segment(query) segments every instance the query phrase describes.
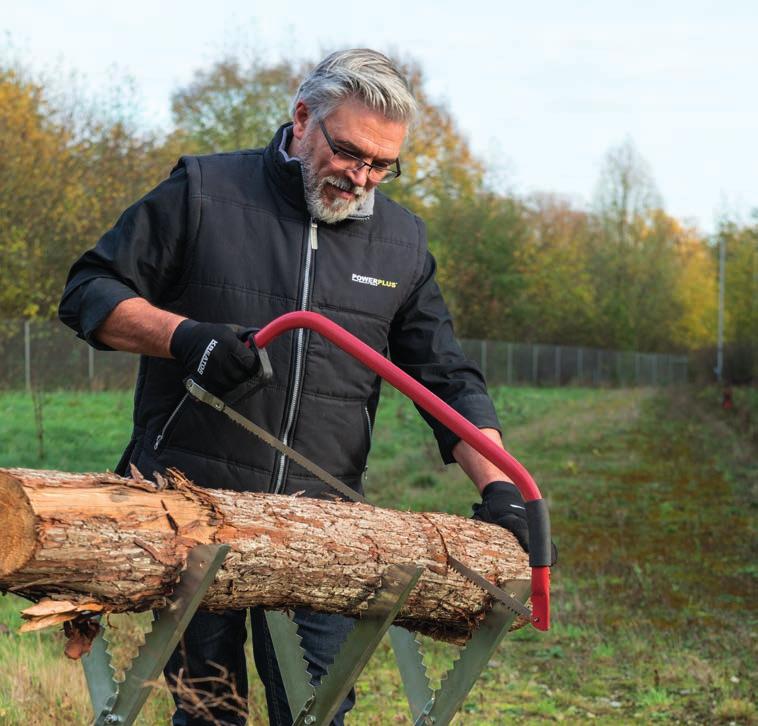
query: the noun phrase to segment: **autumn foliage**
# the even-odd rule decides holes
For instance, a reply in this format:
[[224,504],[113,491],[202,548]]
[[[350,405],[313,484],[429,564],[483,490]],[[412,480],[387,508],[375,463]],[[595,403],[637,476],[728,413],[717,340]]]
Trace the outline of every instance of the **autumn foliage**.
[[[718,257],[713,240],[665,212],[646,164],[629,141],[608,151],[593,205],[586,210],[553,193],[526,197],[500,192],[487,183],[487,162],[476,157],[447,107],[430,99],[419,67],[407,65],[422,111],[403,153],[403,176],[383,189],[424,218],[439,266],[439,280],[452,307],[459,336],[654,351],[693,349],[713,345],[716,333]],[[53,317],[70,263],[112,225],[122,210],[167,175],[181,153],[205,153],[261,145],[288,116],[290,100],[305,66],[225,58],[197,72],[193,80],[172,95],[173,129],[148,130],[130,121],[129,108],[92,109],[52,102],[48,87],[20,68],[0,66],[0,317]],[[749,342],[758,339],[756,308],[758,217],[750,224],[725,219],[718,233],[727,242],[729,279],[726,310],[727,340]]]

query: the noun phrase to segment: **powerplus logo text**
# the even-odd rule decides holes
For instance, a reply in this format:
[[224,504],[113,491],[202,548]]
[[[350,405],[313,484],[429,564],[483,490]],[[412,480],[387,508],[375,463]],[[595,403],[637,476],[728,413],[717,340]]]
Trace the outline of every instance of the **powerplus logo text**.
[[396,288],[398,283],[395,281],[389,281],[368,276],[360,275],[353,273],[352,276],[352,281],[362,284],[378,287]]

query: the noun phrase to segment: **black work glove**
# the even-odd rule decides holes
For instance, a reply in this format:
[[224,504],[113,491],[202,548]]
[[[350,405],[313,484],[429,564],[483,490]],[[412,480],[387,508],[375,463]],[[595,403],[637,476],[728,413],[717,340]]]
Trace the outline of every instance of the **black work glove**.
[[215,395],[221,396],[254,376],[260,367],[259,357],[253,344],[249,349],[240,338],[244,331],[243,327],[223,324],[203,323],[187,319],[181,322],[173,334],[170,344],[170,352],[183,366],[188,374],[199,384]]
[[[523,499],[517,487],[512,483],[501,481],[495,481],[488,484],[482,491],[482,502],[474,504],[472,519],[498,525],[510,531],[518,540],[524,551],[529,552],[529,534],[526,510]],[[551,566],[557,562],[557,549],[552,542]]]

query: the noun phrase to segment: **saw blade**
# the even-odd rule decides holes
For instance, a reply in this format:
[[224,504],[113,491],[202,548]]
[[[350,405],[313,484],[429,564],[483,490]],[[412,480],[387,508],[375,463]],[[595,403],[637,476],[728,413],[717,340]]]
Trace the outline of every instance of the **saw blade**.
[[[128,633],[121,635],[115,645],[106,637],[108,644],[108,653],[112,656],[111,667],[114,672],[114,681],[120,684],[124,682],[134,662],[138,658],[147,638],[151,632],[155,623],[155,615],[152,611],[148,611],[146,618],[141,617],[131,618],[125,624],[124,630],[130,625],[134,626],[133,636]],[[142,619],[148,620],[143,627]],[[119,649],[114,653],[114,646]],[[113,626],[114,631],[118,626]]]
[[508,629],[514,618],[513,611],[498,600],[485,618],[474,631],[469,641],[459,652],[459,656],[441,680],[439,689],[435,693],[433,700],[415,722],[415,726],[425,726],[433,724],[448,724],[463,704],[472,687],[498,647],[502,636]]
[[410,564],[389,566],[383,575],[380,586],[366,601],[368,605],[342,643],[332,662],[327,668],[316,690],[316,698],[307,715],[301,712],[301,718],[294,721],[294,726],[311,723],[329,724],[345,698],[418,581],[423,568]]
[[532,612],[519,600],[484,578],[484,577],[455,558],[448,555],[448,560],[451,566],[460,574],[476,585],[483,589],[489,594],[503,604],[514,613],[532,621]]
[[110,709],[118,695],[120,679],[116,679],[116,670],[112,662],[111,647],[107,636],[105,618],[99,618],[100,631],[93,641],[90,651],[82,657],[82,664],[95,716]]
[[434,694],[424,657],[422,644],[414,634],[398,626],[392,626],[389,630],[390,639],[405,688],[411,712],[415,720],[428,705]]
[[266,611],[265,616],[270,636],[275,650],[276,656],[292,716],[294,718],[309,706],[313,699],[315,692],[311,682],[311,677],[305,652],[302,646],[302,641],[297,623],[284,612],[276,611]]
[[366,503],[365,498],[357,492],[325,470],[275,437],[267,431],[228,406],[223,400],[210,393],[190,378],[186,382],[186,388],[192,397],[225,415],[235,423],[262,440],[270,446],[280,452],[352,501]]

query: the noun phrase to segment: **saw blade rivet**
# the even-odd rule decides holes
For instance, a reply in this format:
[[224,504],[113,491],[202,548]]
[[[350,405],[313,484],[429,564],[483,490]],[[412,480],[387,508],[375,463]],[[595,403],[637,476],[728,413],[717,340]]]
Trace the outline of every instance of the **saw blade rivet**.
[[307,724],[312,724],[316,722],[316,718],[315,715],[307,715],[304,719],[304,723]]
[[115,724],[119,722],[121,720],[119,716],[115,714],[109,714],[104,718],[105,723],[111,724]]

